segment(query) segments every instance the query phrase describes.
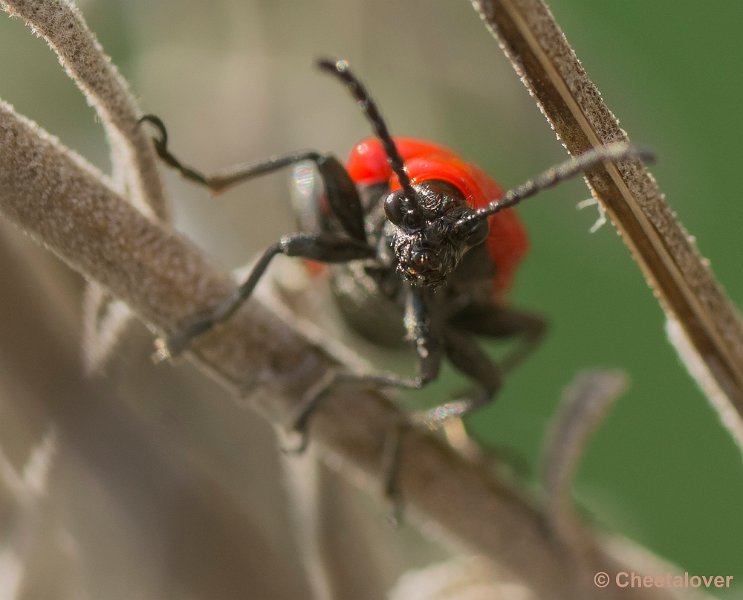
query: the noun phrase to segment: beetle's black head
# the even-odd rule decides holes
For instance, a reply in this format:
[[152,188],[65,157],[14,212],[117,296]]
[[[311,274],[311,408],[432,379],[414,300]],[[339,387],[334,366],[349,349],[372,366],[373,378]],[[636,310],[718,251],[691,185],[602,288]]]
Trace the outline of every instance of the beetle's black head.
[[427,181],[414,186],[417,198],[416,212],[409,211],[404,190],[391,192],[384,202],[385,214],[393,226],[390,242],[396,257],[398,271],[410,284],[423,287],[435,287],[443,283],[456,267],[469,249],[484,242],[489,231],[487,220],[476,221],[465,227],[456,227],[457,222],[473,212],[458,189],[442,181]]
[[441,284],[457,266],[467,250],[484,242],[489,230],[487,219],[467,219],[475,214],[459,190],[447,183],[433,180],[413,185],[405,169],[404,162],[375,103],[364,86],[351,71],[346,61],[322,59],[317,63],[321,69],[335,76],[345,84],[364,112],[384,149],[391,169],[397,177],[401,189],[390,194],[385,201],[384,207],[387,218],[392,225],[389,241],[394,251],[398,270],[411,285],[433,287]]

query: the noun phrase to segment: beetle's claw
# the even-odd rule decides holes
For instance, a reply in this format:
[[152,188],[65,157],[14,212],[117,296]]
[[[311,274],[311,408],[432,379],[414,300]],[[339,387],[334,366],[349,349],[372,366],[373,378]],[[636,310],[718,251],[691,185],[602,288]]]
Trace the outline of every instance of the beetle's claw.
[[158,116],[151,114],[145,114],[136,122],[140,125],[143,123],[147,122],[153,125],[157,130],[159,134],[159,138],[152,138],[156,146],[161,146],[164,150],[167,146],[168,136],[167,130],[162,120]]
[[305,452],[309,444],[309,437],[306,428],[294,427],[287,432],[287,434],[293,437],[299,436],[299,441],[292,445],[284,442],[280,444],[280,449],[282,453],[289,455],[300,455]]
[[394,497],[388,498],[388,500],[391,504],[388,509],[386,520],[388,524],[396,530],[401,528],[404,523],[404,510],[401,499],[398,494]]
[[162,338],[157,338],[154,343],[155,350],[151,356],[152,363],[159,364],[173,357],[168,346],[168,342]]
[[176,358],[185,350],[193,336],[191,333],[191,328],[188,328],[182,331],[182,332],[172,335],[155,339],[155,351],[152,356],[152,360],[157,364],[166,360],[171,360]]

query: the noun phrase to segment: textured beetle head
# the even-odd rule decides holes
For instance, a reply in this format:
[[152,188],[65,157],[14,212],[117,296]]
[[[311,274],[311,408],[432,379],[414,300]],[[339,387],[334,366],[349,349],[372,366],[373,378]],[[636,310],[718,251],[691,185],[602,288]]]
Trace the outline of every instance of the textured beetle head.
[[405,212],[404,193],[400,191],[392,192],[386,199],[384,205],[386,216],[393,225],[390,242],[396,258],[398,271],[410,284],[422,287],[435,287],[442,284],[458,265],[462,258],[469,249],[484,242],[489,230],[487,221],[477,221],[465,229],[454,227],[460,219],[473,212],[459,190],[451,185],[440,181],[428,181],[415,186],[418,212],[414,215]]

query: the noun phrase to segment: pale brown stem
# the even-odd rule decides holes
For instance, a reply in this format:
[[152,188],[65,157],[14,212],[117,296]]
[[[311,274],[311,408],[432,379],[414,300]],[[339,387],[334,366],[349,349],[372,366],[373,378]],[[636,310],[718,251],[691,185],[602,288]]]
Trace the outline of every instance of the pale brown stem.
[[113,179],[118,183],[117,188],[126,193],[127,199],[145,212],[151,212],[158,218],[167,220],[169,213],[166,197],[157,168],[157,160],[146,132],[137,123],[141,113],[128,85],[88,27],[81,13],[73,3],[65,0],[1,0],[0,6],[12,16],[19,16],[45,40],[57,55],[62,65],[96,111],[109,139],[113,168]]

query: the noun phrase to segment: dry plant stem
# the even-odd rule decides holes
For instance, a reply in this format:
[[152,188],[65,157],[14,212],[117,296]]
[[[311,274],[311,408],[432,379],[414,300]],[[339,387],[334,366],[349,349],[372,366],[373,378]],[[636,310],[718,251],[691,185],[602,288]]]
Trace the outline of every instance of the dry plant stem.
[[[44,38],[57,55],[66,72],[84,94],[89,104],[94,107],[106,133],[109,143],[114,187],[141,211],[163,220],[169,217],[168,205],[157,167],[157,159],[146,134],[138,124],[140,111],[127,85],[86,24],[81,13],[70,0],[0,0],[0,4],[9,14],[21,16],[36,34]],[[94,370],[106,361],[130,315],[123,304],[113,301],[93,282],[88,287],[85,298],[83,350],[88,370]]]
[[[716,406],[723,421],[735,436],[739,445],[743,445],[743,327],[737,312],[699,254],[691,238],[674,217],[650,173],[636,160],[594,169],[587,176],[590,185],[619,230],[669,318],[680,323],[688,340],[713,380],[734,407],[735,412]],[[569,152],[575,156],[597,146],[628,138],[583,69],[549,11],[541,0],[473,0],[473,4],[499,41],[507,56]],[[708,390],[711,382],[709,376],[699,384]],[[700,373],[699,364],[688,369],[693,373]]]
[[545,440],[543,452],[543,484],[546,503],[546,515],[553,531],[573,552],[582,553],[586,533],[575,511],[572,496],[572,485],[575,473],[591,436],[601,424],[615,401],[628,386],[627,376],[622,371],[608,370],[592,370],[579,373],[564,393],[558,410],[552,421],[549,434]]
[[[103,175],[46,133],[0,102],[0,213],[85,275],[125,302],[146,322],[160,332],[176,332],[182,320],[217,303],[234,289],[234,284],[210,264],[197,250],[135,209],[113,190]],[[543,517],[518,490],[492,477],[484,467],[468,463],[431,435],[416,431],[406,436],[399,483],[412,515],[434,520],[445,534],[488,555],[531,584],[540,597],[560,599],[592,597],[591,573],[570,563],[545,526]],[[189,357],[233,390],[255,385],[264,392],[254,399],[254,406],[276,423],[282,423],[305,390],[332,365],[330,360],[262,305],[251,301],[233,317],[229,325],[205,335],[194,344]],[[378,393],[362,392],[347,395],[331,394],[318,411],[312,425],[313,438],[341,460],[347,474],[361,473],[363,482],[375,481],[381,490],[380,469],[385,436],[399,421],[400,413]],[[596,549],[594,567],[612,571],[610,562]],[[631,591],[622,598],[659,598],[671,595]]]
[[124,80],[87,26],[77,7],[70,0],[0,0],[0,6],[12,16],[21,16],[38,35],[44,38],[57,55],[64,69],[85,95],[90,105],[94,107],[105,129],[112,150],[113,178],[118,189],[141,210],[167,221],[169,211],[157,168],[157,160],[146,133],[137,124],[140,111]]

